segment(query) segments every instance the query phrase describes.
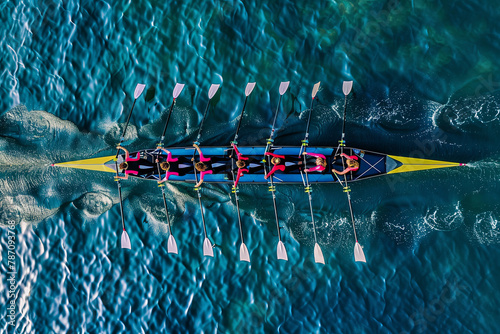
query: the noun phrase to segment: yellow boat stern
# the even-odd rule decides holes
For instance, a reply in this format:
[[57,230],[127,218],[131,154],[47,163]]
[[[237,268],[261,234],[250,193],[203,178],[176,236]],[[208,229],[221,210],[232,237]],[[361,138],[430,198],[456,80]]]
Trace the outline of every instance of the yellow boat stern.
[[113,167],[115,166],[115,161],[114,163],[115,156],[105,156],[107,157],[94,158],[67,162],[52,164],[52,166],[57,167],[61,167],[81,169],[88,170],[106,172],[113,173],[117,173]]
[[394,161],[387,160],[389,161],[386,163],[387,169],[387,174],[391,174],[409,172],[450,167],[463,166],[467,165],[464,163],[448,162],[446,161],[432,160],[417,158],[404,157],[398,156],[388,155],[386,156]]

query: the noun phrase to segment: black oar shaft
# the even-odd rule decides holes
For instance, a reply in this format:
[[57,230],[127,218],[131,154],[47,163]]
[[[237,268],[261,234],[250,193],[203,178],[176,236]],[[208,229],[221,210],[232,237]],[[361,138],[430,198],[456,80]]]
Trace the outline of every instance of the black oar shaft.
[[346,118],[347,102],[347,95],[345,96],[344,109],[343,118],[342,135],[342,140],[345,140],[345,128]]
[[310,110],[307,123],[306,130],[305,140],[307,140],[309,135],[309,130],[311,117],[313,109],[312,109],[313,107],[314,97],[311,102],[310,108],[309,108]]
[[[132,112],[135,106],[137,99],[135,99],[128,115],[127,119],[126,124],[122,133],[120,140],[120,145],[122,144],[125,139],[125,134],[128,127],[129,122],[132,114]],[[117,158],[119,154],[119,150],[118,148],[115,158]]]
[[281,99],[282,99],[282,95],[280,95],[277,107],[275,112],[275,116],[273,122],[270,138],[271,139],[273,139],[273,137],[275,130],[275,125],[279,111],[280,107]]
[[165,211],[167,218],[168,226],[170,235],[172,235],[171,224],[169,216],[169,214],[167,204],[165,191],[163,186],[162,188],[162,196],[165,209]]
[[245,99],[244,104],[242,110],[240,114],[239,120],[235,135],[234,140],[235,141],[237,140],[239,131],[242,121],[243,116],[245,109],[248,97],[248,95]]
[[273,202],[275,217],[277,228],[279,240],[281,241],[281,236],[279,222],[278,214],[277,209],[276,197],[274,188],[274,184],[272,175],[271,174],[270,179],[271,189]]
[[313,226],[314,235],[315,243],[317,243],[317,239],[315,223],[313,211],[312,204],[312,197],[310,191],[308,194],[311,218]]
[[238,219],[240,234],[241,239],[242,243],[244,243],[244,239],[242,229],[242,225],[240,212],[239,203],[239,199],[237,194],[235,191],[235,198],[237,210]]
[[350,195],[348,192],[347,195],[350,211],[351,217],[353,228],[355,239],[356,242],[358,242],[357,237],[355,226],[354,216],[353,213],[352,206],[351,202]]
[[196,142],[199,142],[199,140],[201,137],[202,130],[205,118],[210,105],[210,100],[209,100],[205,109],[202,120],[200,126],[198,134],[196,140]]
[[175,103],[175,99],[173,99],[173,101],[169,109],[169,114],[168,114],[166,122],[160,139],[160,143],[164,143],[162,142],[164,141],[166,132],[169,122],[173,109]]
[[[171,227],[171,225],[169,217],[168,209],[166,200],[165,187],[164,185],[161,185],[162,190],[162,194],[165,211],[166,213],[169,230],[169,233],[172,234]],[[158,176],[158,180],[161,181],[161,171],[159,162],[157,162]]]
[[121,184],[120,181],[117,182],[119,195],[120,203],[120,208],[122,224],[123,230],[125,230],[124,219],[123,201],[122,198]]
[[205,221],[204,216],[203,208],[201,200],[201,195],[199,191],[198,190],[198,195],[199,203],[202,219],[203,227],[205,238],[207,238],[207,234],[206,225]]

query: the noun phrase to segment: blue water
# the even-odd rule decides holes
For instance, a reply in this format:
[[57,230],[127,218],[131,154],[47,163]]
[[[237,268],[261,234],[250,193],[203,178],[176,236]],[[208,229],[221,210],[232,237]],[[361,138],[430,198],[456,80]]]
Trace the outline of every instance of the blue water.
[[[290,1],[260,2],[212,1],[66,2],[43,0],[0,3],[0,74],[0,161],[1,273],[1,332],[27,333],[491,333],[498,332],[500,216],[499,172],[500,90],[498,4],[494,1]],[[313,260],[314,241],[306,194],[301,186],[278,186],[277,199],[282,237],[288,251],[289,262],[276,260],[277,234],[271,197],[265,186],[242,186],[240,196],[245,240],[251,254],[251,265],[238,261],[239,233],[234,199],[228,186],[203,185],[202,194],[208,234],[217,245],[214,259],[202,257],[203,229],[196,194],[189,184],[169,184],[167,200],[180,255],[167,254],[168,230],[160,191],[153,182],[124,181],[125,223],[133,244],[130,251],[120,249],[121,223],[117,189],[112,178],[103,173],[50,168],[51,163],[112,154],[132,103],[135,84],[144,82],[149,90],[137,102],[126,137],[129,149],[153,148],[161,134],[176,81],[187,85],[175,104],[166,144],[186,146],[194,142],[212,83],[222,84],[203,127],[202,145],[227,145],[235,130],[247,82],[258,82],[245,110],[239,145],[265,144],[279,96],[279,82],[291,80],[277,123],[276,144],[298,145],[303,137],[312,86],[321,80],[311,122],[311,145],[336,145],[341,133],[343,105],[342,80],[354,80],[354,89],[349,98],[346,137],[348,145],[391,154],[469,163],[467,167],[388,176],[352,184],[352,198],[358,238],[364,248],[367,264],[353,262],[354,239],[346,197],[338,185],[314,186],[313,198],[318,237],[327,265],[316,265]],[[9,299],[8,222],[15,222],[15,326],[8,325]]]

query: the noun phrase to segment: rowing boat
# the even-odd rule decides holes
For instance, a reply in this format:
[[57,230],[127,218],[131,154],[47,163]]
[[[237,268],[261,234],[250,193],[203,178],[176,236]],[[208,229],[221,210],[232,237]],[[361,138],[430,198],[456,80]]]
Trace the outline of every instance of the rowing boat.
[[[349,155],[357,155],[360,159],[360,166],[358,171],[347,174],[347,182],[352,182],[383,175],[459,166],[464,164],[459,163],[397,156],[374,152],[355,148],[345,147],[344,151]],[[205,183],[220,183],[233,184],[234,159],[231,155],[232,147],[203,147],[203,154],[217,161],[216,166],[220,167],[216,173],[205,176]],[[239,183],[268,184],[263,173],[265,163],[260,160],[264,154],[265,147],[238,147],[241,154],[256,162],[250,164],[249,172],[239,179]],[[111,173],[116,173],[115,155],[54,164],[54,166],[89,170]],[[139,158],[144,161],[143,169],[148,169],[151,173],[140,175],[129,175],[133,177],[157,182],[161,177],[156,166],[155,159],[159,159],[159,163],[167,160],[167,156],[163,151],[156,149],[149,149],[135,152],[129,155]],[[169,181],[176,182],[196,183],[193,163],[190,160],[193,154],[193,147],[173,147],[167,149],[177,158],[184,162],[185,168],[190,172],[177,176],[170,176]],[[274,174],[274,182],[280,184],[303,184],[303,179],[299,169],[301,165],[289,161],[289,168],[294,166],[298,168],[290,168],[283,172],[279,171]],[[338,171],[342,169],[335,147],[309,147],[307,152],[325,155],[327,159],[327,164]],[[331,170],[320,173],[311,172],[308,177],[310,183],[338,183]],[[273,153],[302,162],[298,158],[301,147],[283,146],[274,148]],[[125,155],[119,155],[117,159],[118,165],[125,160]],[[311,166],[310,161],[307,166]]]
[[[235,197],[241,241],[239,252],[241,261],[250,262],[250,255],[244,240],[243,227],[239,209],[238,185],[259,184],[267,184],[272,197],[277,230],[278,234],[277,255],[278,260],[288,260],[286,248],[281,236],[281,228],[278,215],[276,189],[276,184],[302,184],[308,197],[314,236],[314,257],[316,263],[325,264],[324,256],[317,238],[312,197],[312,185],[326,183],[339,183],[347,196],[354,235],[354,261],[359,262],[366,262],[364,251],[357,238],[354,215],[351,199],[349,183],[377,176],[459,166],[466,165],[460,163],[391,155],[345,146],[345,133],[347,105],[347,98],[351,91],[353,82],[345,81],[342,88],[345,98],[342,130],[342,134],[337,147],[309,147],[309,129],[314,100],[319,90],[320,83],[314,84],[305,135],[300,146],[275,146],[274,141],[275,125],[282,97],[287,91],[290,82],[282,82],[279,87],[279,101],[275,113],[270,136],[266,142],[266,146],[238,147],[239,153],[248,159],[244,176],[236,166],[237,154],[236,149],[238,134],[247,101],[256,84],[248,83],[245,89],[245,99],[234,138],[230,146],[210,147],[202,147],[203,155],[210,158],[212,173],[204,175],[204,183],[232,184],[231,192]],[[120,179],[119,174],[123,172],[119,167],[122,162],[134,161],[134,173],[128,176],[158,182],[161,189],[169,229],[168,252],[178,254],[177,243],[173,235],[166,200],[167,195],[164,186],[165,174],[160,167],[160,163],[168,161],[168,152],[175,158],[177,175],[169,175],[168,182],[194,183],[200,208],[204,235],[203,252],[205,256],[214,257],[213,246],[208,234],[204,215],[198,172],[194,164],[197,151],[192,147],[176,147],[164,148],[163,143],[172,111],[176,100],[184,88],[184,84],[176,83],[173,92],[173,99],[164,129],[156,148],[134,152],[127,157],[118,150],[115,155],[53,164],[53,166],[114,173],[118,188],[123,231],[121,238],[121,247],[131,249],[131,242],[125,227]],[[208,93],[209,99],[202,118],[195,144],[200,145],[203,124],[210,106],[210,101],[219,90],[220,85],[212,84]],[[145,85],[137,84],[134,94],[134,102],[128,116],[119,145],[123,143],[125,135],[135,103],[144,90]],[[283,158],[281,166],[274,174],[270,173],[272,165],[268,155],[272,153]],[[317,171],[308,170],[316,164],[314,156],[320,156],[325,159],[320,163],[325,169]],[[357,167],[346,171],[349,162],[347,156],[358,161]]]

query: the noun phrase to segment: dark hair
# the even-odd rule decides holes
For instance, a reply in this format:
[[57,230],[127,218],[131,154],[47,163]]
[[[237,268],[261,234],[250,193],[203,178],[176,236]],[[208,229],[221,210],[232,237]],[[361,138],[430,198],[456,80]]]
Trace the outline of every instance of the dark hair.
[[236,164],[238,168],[244,168],[246,165],[245,161],[241,160],[237,160]]
[[348,159],[347,164],[350,167],[359,168],[359,162],[355,160],[351,159]]
[[206,170],[207,168],[207,166],[202,162],[198,162],[195,164],[195,168],[199,171],[201,172]]
[[120,169],[124,170],[128,168],[128,163],[126,162],[122,162],[119,166]]
[[319,156],[316,160],[316,164],[319,165],[324,166],[322,167],[326,167],[327,163],[325,159],[320,157]]
[[170,167],[170,164],[167,162],[164,162],[160,163],[160,168],[166,171],[168,171]]

